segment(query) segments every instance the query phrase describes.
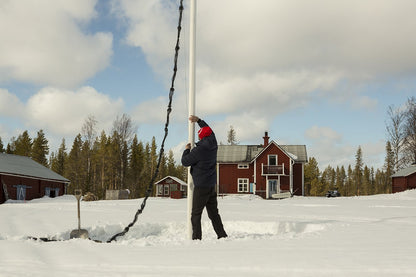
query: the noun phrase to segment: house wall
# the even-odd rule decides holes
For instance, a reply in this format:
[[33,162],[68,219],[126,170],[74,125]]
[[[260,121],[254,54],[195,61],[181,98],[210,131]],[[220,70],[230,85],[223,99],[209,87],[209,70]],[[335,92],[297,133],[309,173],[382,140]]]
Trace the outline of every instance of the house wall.
[[[26,185],[26,193],[25,200],[31,200],[35,198],[40,198],[45,196],[45,187],[55,188],[59,188],[59,194],[54,196],[60,196],[64,194],[65,190],[65,184],[57,182],[35,179],[22,177],[3,175],[1,175],[1,180],[6,184],[7,188],[7,192],[10,199],[17,199],[17,185]],[[3,190],[3,185],[1,184],[2,197],[0,203],[3,203],[5,200],[5,196]]]
[[254,178],[253,173],[254,165],[250,164],[248,169],[239,169],[237,164],[219,164],[218,176],[219,182],[218,190],[218,194],[229,193],[234,194],[238,193],[238,178],[248,178],[250,183],[254,183]]
[[407,186],[408,184],[408,189],[416,189],[416,173],[413,174],[409,176],[408,175],[408,179]]
[[406,190],[407,185],[407,181],[406,177],[395,177],[393,178],[392,179],[392,191],[393,193],[400,192]]
[[396,177],[392,178],[392,192],[394,193],[404,191],[410,189],[416,189],[416,173],[415,173],[405,177]]
[[304,180],[303,179],[303,164],[301,163],[295,163],[293,166],[293,189],[294,195],[302,196],[302,188]]

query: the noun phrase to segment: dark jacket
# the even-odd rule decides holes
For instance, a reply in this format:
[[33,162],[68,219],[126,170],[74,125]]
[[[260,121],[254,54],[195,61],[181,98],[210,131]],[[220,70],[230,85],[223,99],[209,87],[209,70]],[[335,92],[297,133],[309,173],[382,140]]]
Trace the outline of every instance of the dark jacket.
[[[216,171],[217,155],[217,151],[218,147],[216,138],[214,132],[209,136],[205,137],[200,140],[192,150],[186,149],[183,153],[181,161],[183,166],[191,166],[191,170],[190,170],[193,180],[195,186],[202,186],[206,187],[215,186],[217,179]],[[199,120],[198,123],[201,128],[207,126],[206,122],[202,120]]]

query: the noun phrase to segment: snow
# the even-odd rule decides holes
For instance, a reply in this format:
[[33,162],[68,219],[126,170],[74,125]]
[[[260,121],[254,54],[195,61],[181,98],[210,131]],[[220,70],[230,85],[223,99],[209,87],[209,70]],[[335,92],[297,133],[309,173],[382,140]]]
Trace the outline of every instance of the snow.
[[[186,200],[148,198],[147,205],[137,224],[125,236],[112,243],[97,243],[90,240],[76,239],[69,240],[70,232],[78,227],[75,196],[38,199],[26,202],[10,201],[0,206],[0,276],[193,276],[203,277],[208,276],[352,276],[416,276],[416,191],[408,191],[396,194],[361,197],[322,198],[318,197],[297,197],[281,200],[266,200],[253,196],[229,196],[219,199],[219,209],[229,238],[217,240],[205,211],[203,219],[203,241],[188,241],[186,231]],[[81,202],[81,228],[87,229],[91,239],[106,240],[129,224],[143,199],[130,200]],[[63,241],[47,242],[28,240],[26,236],[53,237]]]

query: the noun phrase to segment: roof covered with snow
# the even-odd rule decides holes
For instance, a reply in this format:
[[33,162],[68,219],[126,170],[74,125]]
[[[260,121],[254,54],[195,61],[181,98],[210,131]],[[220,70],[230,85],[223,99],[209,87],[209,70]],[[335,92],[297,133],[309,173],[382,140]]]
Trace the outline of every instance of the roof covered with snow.
[[184,181],[176,177],[172,176],[167,176],[162,179],[154,183],[157,184],[158,184],[169,178],[170,179],[171,179],[180,184],[181,185],[187,186],[187,183]]
[[0,174],[7,175],[18,176],[56,181],[68,183],[71,181],[58,174],[46,167],[34,161],[30,157],[1,153],[0,154]]
[[393,175],[391,176],[394,177],[406,177],[414,173],[416,173],[416,165],[414,164],[409,167],[404,169],[403,169],[399,171]]
[[[219,145],[218,148],[217,161],[224,163],[249,163],[257,157],[265,148],[261,145]],[[294,161],[299,162],[307,162],[307,154],[305,145],[278,145],[281,149],[285,151]]]

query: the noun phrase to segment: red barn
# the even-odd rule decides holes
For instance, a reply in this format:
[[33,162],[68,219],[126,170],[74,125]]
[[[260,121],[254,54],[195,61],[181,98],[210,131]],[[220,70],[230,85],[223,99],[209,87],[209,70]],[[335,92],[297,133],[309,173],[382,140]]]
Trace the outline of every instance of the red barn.
[[292,195],[304,195],[304,165],[307,161],[306,145],[279,145],[273,141],[269,142],[268,132],[265,132],[264,140],[262,145],[218,145],[217,168],[217,190],[219,194],[256,194],[266,199],[273,198],[283,198]]
[[187,193],[187,185],[188,184],[176,177],[170,176],[168,176],[160,180],[155,183],[156,189],[156,197],[169,197],[173,198],[178,199],[186,197]]
[[392,192],[394,193],[403,191],[411,189],[416,189],[416,164],[414,164],[409,167],[404,169],[403,169],[392,175]]
[[4,203],[7,199],[22,200],[31,200],[35,198],[40,198],[46,195],[50,197],[60,196],[66,193],[67,186],[69,185],[70,181],[62,176],[34,161],[30,157],[0,153],[0,184],[2,189],[0,191],[0,203]]

